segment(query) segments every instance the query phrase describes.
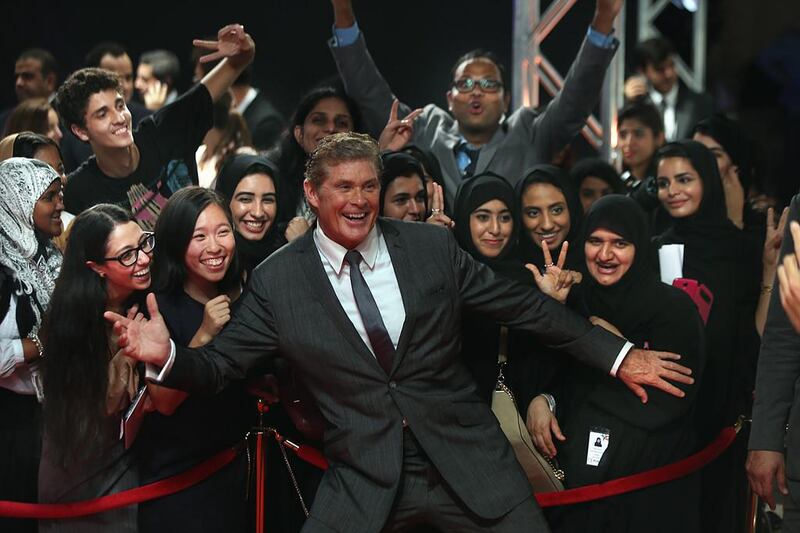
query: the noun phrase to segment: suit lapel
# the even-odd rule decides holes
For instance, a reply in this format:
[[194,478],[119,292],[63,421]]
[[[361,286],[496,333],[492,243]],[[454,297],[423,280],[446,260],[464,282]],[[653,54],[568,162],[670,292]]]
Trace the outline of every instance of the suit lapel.
[[382,369],[374,356],[362,339],[342,307],[325,272],[320,256],[313,239],[313,226],[301,239],[295,252],[302,256],[303,267],[302,269],[308,282],[308,286],[333,322],[336,328],[355,349],[357,353],[379,372],[384,373]]
[[379,219],[380,226],[386,243],[400,291],[405,311],[405,319],[398,342],[392,369],[392,374],[396,371],[406,352],[409,340],[414,329],[417,304],[417,285],[413,276],[414,271],[409,262],[409,253],[397,229],[390,224]]
[[694,103],[692,99],[687,97],[686,90],[681,84],[678,91],[678,96],[676,100],[676,121],[677,127],[675,133],[675,139],[681,139],[687,136],[689,132],[688,129],[694,126],[692,124],[694,113]]
[[498,148],[502,142],[502,138],[505,134],[502,124],[495,133],[489,143],[481,147],[474,175],[477,175],[486,171],[496,153]]

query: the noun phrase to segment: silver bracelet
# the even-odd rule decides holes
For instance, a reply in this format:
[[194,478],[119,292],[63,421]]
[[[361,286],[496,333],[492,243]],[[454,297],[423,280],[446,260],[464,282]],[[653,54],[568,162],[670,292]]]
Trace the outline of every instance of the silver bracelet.
[[42,359],[44,358],[44,347],[37,334],[33,333],[26,338],[33,342],[37,349],[39,358]]

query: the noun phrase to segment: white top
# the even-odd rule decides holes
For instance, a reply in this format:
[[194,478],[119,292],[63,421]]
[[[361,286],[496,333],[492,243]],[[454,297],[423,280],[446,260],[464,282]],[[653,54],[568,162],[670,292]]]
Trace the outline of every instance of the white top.
[[[363,257],[360,267],[363,276],[374,298],[386,328],[395,348],[397,347],[400,335],[406,316],[398,283],[385,240],[375,225],[365,240],[356,247]],[[314,241],[322,261],[325,272],[343,309],[366,345],[373,351],[354,297],[350,277],[350,265],[343,259],[348,250],[328,237],[318,224],[313,235]]]
[[5,388],[17,393],[33,395],[35,392],[28,367],[24,360],[22,343],[16,321],[17,296],[12,293],[8,311],[0,324],[0,387]]

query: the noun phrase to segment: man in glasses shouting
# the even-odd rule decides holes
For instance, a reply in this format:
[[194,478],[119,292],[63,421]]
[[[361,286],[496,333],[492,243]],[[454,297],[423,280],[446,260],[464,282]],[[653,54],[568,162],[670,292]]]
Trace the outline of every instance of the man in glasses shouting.
[[[412,143],[431,151],[439,161],[444,179],[447,204],[452,204],[458,184],[466,177],[489,170],[503,176],[515,183],[527,168],[537,163],[548,162],[573,139],[598,101],[606,70],[619,44],[613,36],[613,23],[622,6],[622,0],[597,0],[594,18],[562,89],[542,113],[523,107],[507,116],[510,100],[509,82],[504,68],[492,53],[484,50],[472,50],[458,59],[452,69],[452,82],[447,92],[448,112],[430,103],[413,122]],[[355,19],[351,0],[331,0],[334,8],[334,36],[330,43],[334,59],[349,95],[358,103],[370,134],[377,138],[386,123],[395,96],[373,62]],[[411,110],[401,103],[399,116],[406,116]]]

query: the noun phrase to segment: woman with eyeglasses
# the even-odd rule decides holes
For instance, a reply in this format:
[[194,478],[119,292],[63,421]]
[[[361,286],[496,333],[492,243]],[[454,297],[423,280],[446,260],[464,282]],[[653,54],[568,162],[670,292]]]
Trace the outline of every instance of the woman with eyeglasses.
[[[182,346],[199,347],[211,341],[230,319],[232,307],[241,290],[242,270],[237,256],[234,223],[227,201],[217,192],[201,187],[188,187],[176,192],[166,203],[154,230],[160,247],[155,251],[153,265],[153,286],[160,313],[175,343]],[[188,396],[183,392],[152,385],[151,394],[156,401],[158,412],[147,415],[137,441],[137,455],[142,484],[151,483],[185,471],[241,441],[254,421],[254,402],[246,393],[244,383],[240,381],[214,396]],[[188,531],[196,532],[243,531],[247,528],[248,507],[246,498],[247,459],[243,452],[233,462],[203,481],[181,492],[143,503],[139,507],[139,532]]]
[[[58,503],[84,500],[107,495],[139,486],[139,479],[130,450],[126,450],[120,438],[121,419],[143,382],[141,371],[135,361],[123,355],[117,346],[116,338],[102,313],[111,310],[135,317],[139,306],[133,305],[150,285],[150,263],[155,244],[154,234],[142,231],[128,212],[117,206],[100,204],[82,213],[74,220],[62,267],[41,332],[41,339],[44,349],[44,434],[42,456],[39,472],[39,498],[41,502]],[[102,513],[66,520],[40,520],[39,531],[120,532],[137,532],[137,506],[133,505]]]
[[[0,414],[0,500],[35,502],[37,497],[37,475],[41,444],[41,411],[37,396],[37,374],[41,358],[41,343],[38,334],[44,314],[47,310],[61,263],[61,254],[52,243],[52,238],[62,233],[60,214],[63,209],[60,178],[50,166],[43,162],[22,158],[12,158],[0,163],[0,291]],[[0,531],[35,531],[35,522],[0,518]]]

